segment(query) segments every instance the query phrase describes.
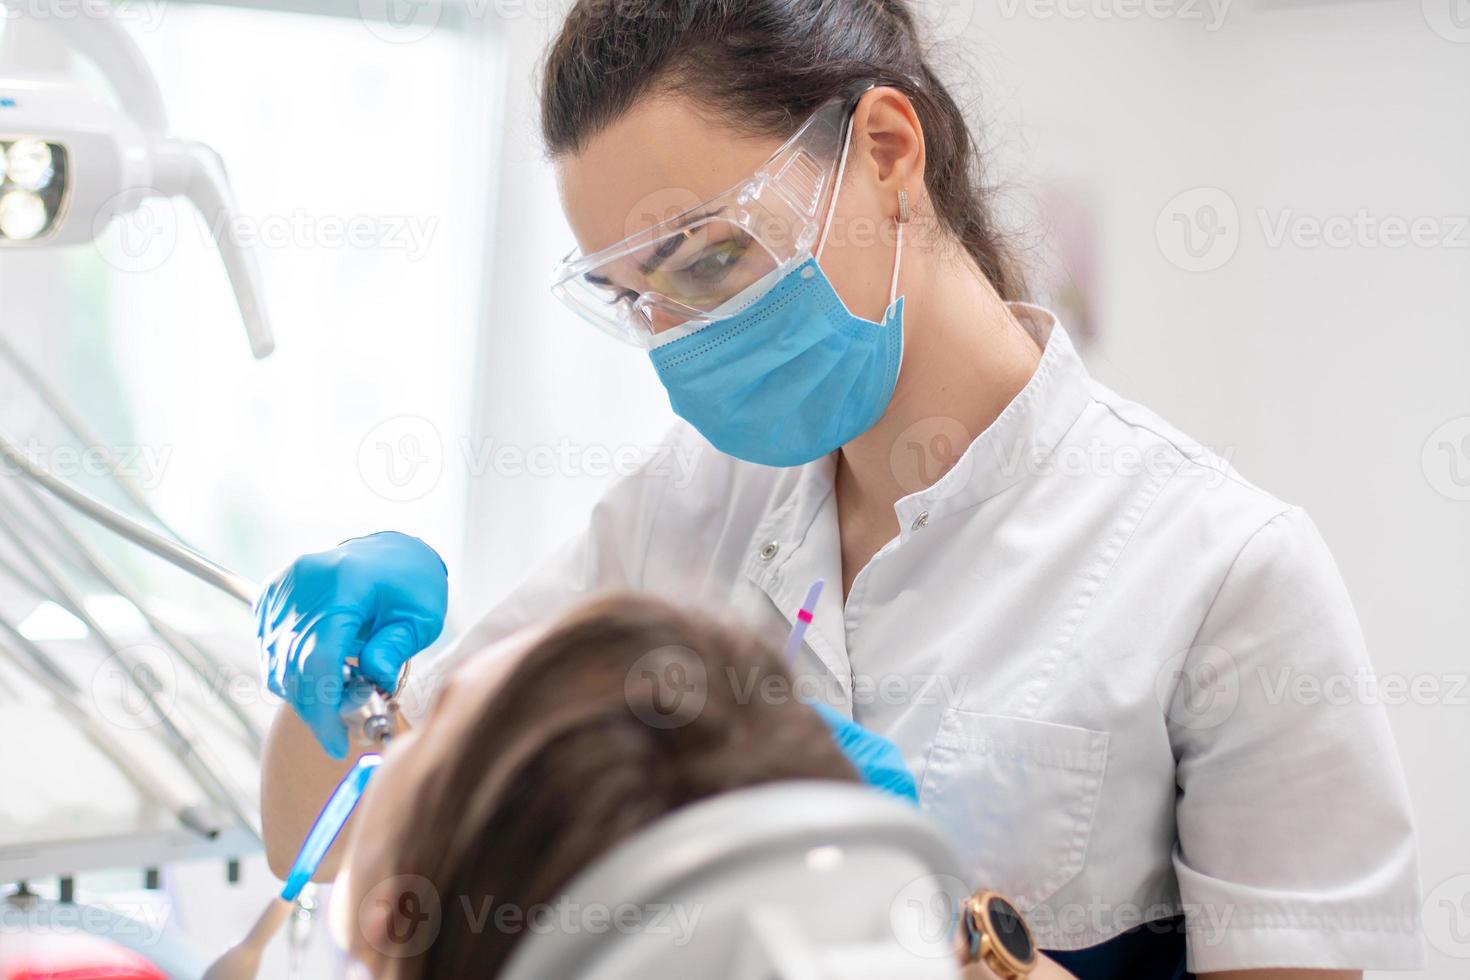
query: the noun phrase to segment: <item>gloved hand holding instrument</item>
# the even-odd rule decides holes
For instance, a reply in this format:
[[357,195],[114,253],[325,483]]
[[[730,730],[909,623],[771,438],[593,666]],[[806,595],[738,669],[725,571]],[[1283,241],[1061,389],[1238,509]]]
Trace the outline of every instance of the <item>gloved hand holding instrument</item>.
[[[74,510],[256,610],[269,688],[289,701],[334,758],[345,758],[350,728],[363,748],[383,747],[391,736],[400,672],[410,657],[434,641],[442,629],[447,601],[447,573],[442,561],[426,544],[404,535],[387,533],[351,540],[333,551],[299,559],[265,591],[198,552],[98,502],[37,465],[1,436],[0,457]],[[349,770],[316,819],[294,861],[280,897],[272,901],[243,942],[229,951],[205,975],[212,980],[254,976],[263,949],[282,924],[345,824],[382,759],[380,752],[367,752]]]
[[[434,641],[442,629],[447,602],[447,573],[441,559],[424,542],[391,531],[352,540],[332,551],[297,559],[266,591],[202,554],[89,497],[35,463],[7,439],[0,437],[0,458],[74,510],[195,577],[256,610],[269,688],[292,704],[334,758],[345,758],[349,722],[377,734],[385,731],[381,721],[365,722],[388,711],[399,683],[399,671],[408,658]],[[348,718],[341,717],[347,691],[356,689],[358,697],[346,699]],[[371,698],[358,681],[371,685],[380,698]],[[359,670],[359,655],[367,655],[368,663]]]
[[[254,606],[267,687],[292,705],[327,753],[336,760],[347,757],[350,728],[364,747],[383,746],[391,736],[398,692],[410,659],[435,641],[442,631],[447,609],[447,569],[441,558],[423,541],[393,531],[350,540],[332,550],[298,558],[264,590],[199,553],[95,501],[43,470],[0,438],[0,452],[32,480],[81,513],[227,594]],[[253,976],[261,954],[346,823],[382,758],[378,752],[367,752],[345,776],[314,823],[294,861],[280,898],[273,900],[242,943],[230,950],[205,976],[213,980]],[[895,745],[827,706],[814,707],[832,731],[835,740],[866,782],[910,800],[917,798],[913,782]],[[813,585],[786,641],[788,660],[799,649],[823,583]]]
[[342,760],[348,750],[348,731],[341,718],[344,667],[355,667],[356,675],[387,696],[399,691],[409,659],[433,643],[443,630],[447,606],[448,579],[446,566],[435,551],[418,539],[391,531],[350,540],[330,551],[303,556],[291,564],[262,593],[255,608],[268,689],[291,704],[330,756]]

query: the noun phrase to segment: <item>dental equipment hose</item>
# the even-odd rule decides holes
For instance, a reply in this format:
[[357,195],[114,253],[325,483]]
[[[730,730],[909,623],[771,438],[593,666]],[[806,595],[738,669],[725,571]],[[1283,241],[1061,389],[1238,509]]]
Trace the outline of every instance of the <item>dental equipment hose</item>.
[[[211,689],[226,690],[239,674],[222,663],[216,663],[189,639],[175,629],[153,610],[151,603],[60,517],[54,504],[41,498],[39,491],[26,484],[23,489],[33,505],[45,518],[59,537],[100,581],[134,608],[157,637],[189,667],[191,671]],[[234,718],[253,749],[258,752],[263,748],[263,734],[255,721],[235,698],[224,698],[224,707]]]
[[80,621],[123,669],[122,674],[140,695],[158,721],[160,732],[199,783],[217,803],[224,807],[259,840],[260,836],[259,818],[236,785],[224,775],[222,767],[171,703],[162,698],[152,671],[126,648],[115,640],[86,608],[85,599],[68,581],[55,561],[32,546],[0,508],[0,532],[29,565],[39,573],[55,600]]
[[[279,898],[273,900],[247,936],[208,970],[206,980],[254,976],[265,945],[290,915],[298,899],[360,801],[370,779],[383,760],[379,751],[363,754],[331,795],[302,844]],[[251,607],[261,591],[255,584],[178,541],[173,540],[89,497],[32,462],[5,436],[0,433],[0,456],[18,469],[21,474],[82,515]],[[259,820],[242,805],[237,790],[223,779],[202,753],[202,747],[158,699],[147,684],[136,683],[195,776],[258,838]],[[350,667],[345,674],[342,711],[345,720],[356,719],[361,722],[359,743],[381,749],[391,739],[396,704]],[[133,672],[128,657],[86,611],[83,597],[71,589],[55,565],[28,545],[22,535],[0,516],[0,529],[98,639]],[[121,580],[48,511],[54,526],[101,578],[148,616],[134,591],[116,589]]]
[[[15,467],[18,472],[85,517],[252,608],[261,591],[259,586],[184,544],[171,539],[79,491],[32,461],[5,435],[0,432],[0,457]],[[344,714],[353,716],[362,724],[362,741],[380,745],[392,731],[392,699],[375,690],[364,692],[365,683],[353,669],[345,675]],[[10,528],[11,537],[53,587],[64,590],[64,580]],[[68,596],[75,599],[73,612],[104,641],[107,637],[80,606],[80,597]],[[257,820],[242,817],[237,799],[223,800],[258,835]],[[166,719],[166,730],[180,738],[186,747],[192,741]],[[220,779],[209,778],[210,787],[219,789]],[[156,700],[144,692],[151,702]]]
[[80,492],[33,462],[5,434],[0,434],[0,455],[23,475],[84,516],[209,585],[234,597],[248,606],[253,606],[260,590],[255,584],[190,548],[161,534]]
[[[98,454],[111,482],[124,494],[134,509],[168,537],[186,546],[189,542],[152,507],[140,483],[118,464],[117,455],[56,387],[0,331],[0,361],[6,362],[15,376],[73,439]],[[211,689],[223,689],[245,677],[229,660],[171,629],[83,540],[61,521],[53,505],[36,503],[65,541],[109,588],[124,598],[142,614],[150,627]],[[244,708],[232,701],[227,705],[255,752],[263,748],[264,732]],[[39,501],[39,492],[29,485],[25,486],[32,500]]]
[[97,452],[111,480],[127,497],[135,507],[176,540],[185,540],[152,507],[138,482],[128,474],[127,468],[119,466],[116,455],[70,404],[56,387],[0,332],[0,359],[8,362],[14,374],[29,388],[39,401],[75,440]]
[[221,833],[217,818],[209,808],[185,797],[126,751],[98,718],[86,709],[79,689],[68,679],[64,682],[58,679],[59,670],[41,650],[24,637],[16,625],[0,616],[0,626],[25,653],[25,658],[0,642],[0,657],[7,657],[34,682],[49,692],[58,707],[101,753],[108,757],[147,799],[172,812],[181,825],[207,839],[214,839]]
[[[0,432],[0,457],[16,467],[19,473],[77,512],[197,579],[236,599],[248,607],[253,607],[261,591],[258,585],[181,542],[174,540],[79,491],[33,462],[4,434]],[[62,528],[63,532],[98,574],[114,586],[116,576],[109,573],[94,560],[95,555],[75,543],[75,538]]]

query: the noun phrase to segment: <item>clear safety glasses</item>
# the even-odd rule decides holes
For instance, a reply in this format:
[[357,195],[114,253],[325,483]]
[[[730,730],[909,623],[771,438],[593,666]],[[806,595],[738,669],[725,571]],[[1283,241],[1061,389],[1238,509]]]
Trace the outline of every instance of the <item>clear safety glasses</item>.
[[736,311],[724,308],[739,296],[741,307],[759,298],[757,284],[774,285],[776,272],[811,250],[824,224],[823,203],[831,201],[856,96],[827,101],[751,177],[715,197],[589,256],[574,250],[556,267],[552,292],[585,319],[623,341],[648,349]]

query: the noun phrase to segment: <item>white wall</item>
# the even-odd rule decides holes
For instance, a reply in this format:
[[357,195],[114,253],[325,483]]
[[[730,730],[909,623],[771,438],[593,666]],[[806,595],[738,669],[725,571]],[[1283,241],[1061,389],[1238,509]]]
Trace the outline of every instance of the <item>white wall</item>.
[[[612,469],[586,453],[647,445],[656,441],[674,419],[645,355],[602,334],[567,311],[548,291],[553,265],[576,244],[563,219],[539,134],[534,76],[542,53],[560,23],[556,18],[525,16],[501,20],[506,92],[498,175],[498,207],[490,246],[486,303],[471,444],[489,469],[472,477],[463,567],[457,592],[462,613],[469,617],[490,605],[561,541],[579,531],[590,508],[612,478]],[[537,454],[556,453],[556,473],[542,476]],[[507,450],[502,462],[495,462],[499,449]]]
[[[1007,18],[989,6],[964,39],[993,56],[985,99],[1008,178],[1023,189],[1055,178],[1089,187],[1101,217],[1100,338],[1088,361],[1100,378],[1165,415],[1203,443],[1229,454],[1247,477],[1310,511],[1331,543],[1354,596],[1379,674],[1424,684],[1424,698],[1385,697],[1403,755],[1421,834],[1432,977],[1464,977],[1470,970],[1464,929],[1470,924],[1470,840],[1464,831],[1470,804],[1470,688],[1470,505],[1450,466],[1470,475],[1470,444],[1441,449],[1470,431],[1470,184],[1470,43],[1454,43],[1432,30],[1419,3],[1235,8],[1217,32],[1181,21],[1135,23]],[[1156,237],[1156,220],[1178,193],[1203,186],[1225,194],[1238,211],[1238,248],[1226,262],[1226,239],[1211,271],[1190,272],[1173,263],[1176,239]],[[1281,243],[1273,234],[1285,215],[1309,223],[1360,211],[1377,220],[1433,218],[1442,245],[1383,248],[1366,232],[1349,247]]]
[[[1248,478],[1309,510],[1333,546],[1355,597],[1379,675],[1416,680],[1437,690],[1428,703],[1389,706],[1419,817],[1433,978],[1465,977],[1470,961],[1449,927],[1470,930],[1470,809],[1470,691],[1456,688],[1470,672],[1470,502],[1452,499],[1451,456],[1432,446],[1426,468],[1420,450],[1442,422],[1470,417],[1470,235],[1452,220],[1470,213],[1470,45],[1442,37],[1450,1],[1227,5],[1221,21],[1207,4],[1175,5],[1181,16],[1134,19],[1101,16],[1131,8],[1104,0],[1072,3],[1081,18],[1048,17],[1043,2],[948,3],[927,8],[942,35],[935,54],[972,99],[1020,231],[1045,254],[1036,198],[1060,186],[1094,209],[1098,242],[1097,341],[1087,354],[1094,373],[1232,459]],[[646,363],[561,312],[544,288],[549,264],[570,245],[535,134],[528,66],[555,22],[528,19],[508,24],[513,49],[500,209],[480,387],[482,435],[528,442],[618,445],[652,438],[668,412]],[[483,606],[582,520],[602,480],[478,479],[472,489],[466,586],[471,606]],[[1335,248],[1272,244],[1263,228],[1290,214],[1319,221],[1363,210],[1377,220],[1433,217],[1457,247]],[[1180,192],[1203,186],[1234,203],[1237,251],[1211,271],[1182,270],[1177,240],[1155,236],[1160,215]],[[1457,462],[1470,475],[1470,444]]]

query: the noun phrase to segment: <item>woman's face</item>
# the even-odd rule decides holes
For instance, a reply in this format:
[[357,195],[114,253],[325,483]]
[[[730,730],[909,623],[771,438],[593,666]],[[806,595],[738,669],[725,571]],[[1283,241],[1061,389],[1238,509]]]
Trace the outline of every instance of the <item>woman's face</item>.
[[412,914],[402,903],[417,901],[421,909],[439,898],[423,893],[429,883],[409,881],[399,876],[395,861],[401,841],[414,832],[415,802],[427,777],[468,744],[467,733],[505,679],[545,630],[535,627],[516,634],[469,660],[447,678],[421,728],[405,731],[393,739],[354,817],[345,868],[336,883],[340,898],[332,902],[331,926],[334,937],[357,961],[370,968],[375,976],[390,976],[393,959],[416,952],[412,935],[391,935],[390,920],[394,911]]
[[[731,121],[715,121],[688,100],[652,96],[642,100],[588,142],[581,152],[557,160],[557,178],[563,207],[583,255],[594,253],[715,197],[748,178],[782,145],[783,138],[749,136],[732,127]],[[893,260],[892,205],[884,208],[884,192],[894,198],[895,192],[881,186],[871,124],[890,125],[892,108],[882,103],[887,89],[874,89],[859,104],[846,172],[820,265],[851,312],[867,319],[879,321],[886,307]],[[661,290],[656,277],[640,277],[632,268],[616,274],[627,281],[609,284],[636,293]],[[704,254],[704,262],[719,269],[723,233],[715,232],[716,241],[683,250]],[[652,326],[656,332],[677,325],[681,319],[655,313]],[[679,256],[681,268],[697,265],[701,255]],[[740,279],[735,288],[750,284]]]

